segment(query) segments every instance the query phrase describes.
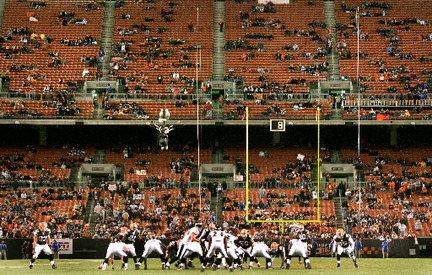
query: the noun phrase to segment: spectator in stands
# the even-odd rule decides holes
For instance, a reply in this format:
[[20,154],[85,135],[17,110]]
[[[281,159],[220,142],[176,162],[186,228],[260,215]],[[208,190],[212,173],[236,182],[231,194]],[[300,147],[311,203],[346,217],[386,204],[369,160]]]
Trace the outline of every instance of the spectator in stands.
[[194,31],[194,27],[193,23],[189,23],[188,26],[188,28],[189,32],[193,32]]
[[109,84],[111,83],[108,83],[106,88],[106,92],[108,93],[112,93],[113,91],[113,89],[111,85]]
[[205,117],[208,118],[212,118],[213,116],[213,105],[211,101],[207,101],[204,107],[205,109]]
[[267,192],[265,188],[263,187],[265,186],[261,186],[261,187],[258,192],[260,200],[261,199],[263,199],[267,197]]
[[88,68],[84,68],[82,74],[83,77],[88,76],[90,76],[90,72]]
[[219,21],[218,23],[220,32],[223,32],[224,30],[224,22],[223,21]]
[[414,225],[416,231],[421,231],[423,229],[422,222],[420,220],[416,220],[415,224]]

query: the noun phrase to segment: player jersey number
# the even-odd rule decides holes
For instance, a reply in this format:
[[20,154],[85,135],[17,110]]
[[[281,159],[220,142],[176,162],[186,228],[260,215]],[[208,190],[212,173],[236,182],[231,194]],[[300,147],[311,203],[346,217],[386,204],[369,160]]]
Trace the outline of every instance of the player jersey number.
[[47,236],[41,235],[40,236],[39,234],[38,239],[39,244],[46,244],[47,240]]

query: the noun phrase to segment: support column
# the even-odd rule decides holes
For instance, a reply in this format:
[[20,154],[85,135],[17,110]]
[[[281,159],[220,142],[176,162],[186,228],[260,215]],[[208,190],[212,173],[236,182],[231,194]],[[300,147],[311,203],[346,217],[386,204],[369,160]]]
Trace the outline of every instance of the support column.
[[47,126],[43,125],[39,125],[38,127],[39,137],[39,145],[42,146],[46,146],[47,144]]
[[390,145],[394,147],[396,147],[398,144],[398,130],[399,126],[395,125],[391,126],[390,127]]

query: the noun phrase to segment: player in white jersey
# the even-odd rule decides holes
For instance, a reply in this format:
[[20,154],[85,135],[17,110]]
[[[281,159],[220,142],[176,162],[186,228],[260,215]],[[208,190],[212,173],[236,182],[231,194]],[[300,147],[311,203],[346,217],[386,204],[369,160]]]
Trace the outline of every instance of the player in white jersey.
[[237,238],[233,233],[231,229],[227,229],[229,230],[226,230],[226,249],[228,257],[228,262],[230,271],[234,270],[232,269],[238,268],[243,269],[243,267],[240,259],[236,252],[237,248],[236,242]]
[[[128,249],[125,244],[125,243],[122,242],[123,237],[122,233],[118,233],[118,234],[112,237],[109,245],[107,249],[106,255],[104,261],[99,267],[99,269],[104,270],[106,270],[109,260],[115,256],[122,257],[127,257]],[[127,229],[128,228],[122,228],[123,233]],[[122,265],[123,267],[124,265],[124,261]]]
[[349,256],[352,260],[355,268],[358,268],[358,264],[357,264],[355,255],[354,254],[354,241],[350,234],[345,233],[345,232],[342,228],[338,229],[336,234],[333,239],[334,240],[336,244],[337,262],[337,268],[340,268],[340,259],[342,254],[345,254]]
[[226,250],[226,241],[225,232],[219,228],[217,227],[209,233],[209,247],[208,251],[206,255],[206,260],[209,261],[212,257],[217,256],[220,252],[221,256],[217,258],[213,265],[213,269],[215,270],[219,268],[222,261],[222,258],[227,258],[228,256]]
[[180,242],[178,251],[177,256],[179,260],[180,264],[179,265],[179,269],[185,268],[186,262],[186,258],[192,256],[196,254],[200,257],[201,265],[201,269],[205,268],[204,262],[205,262],[203,255],[203,251],[200,242],[198,238],[202,225],[201,223],[197,223],[195,226],[186,231],[183,237]]
[[45,253],[49,258],[50,262],[52,268],[55,269],[57,268],[54,261],[54,257],[51,248],[50,249],[51,241],[50,234],[51,232],[46,222],[41,222],[38,229],[34,231],[33,236],[33,243],[34,253],[32,256],[32,258],[28,268],[32,269],[35,261],[38,257],[41,252]]
[[304,260],[305,268],[307,269],[311,269],[310,261],[308,255],[308,239],[309,241],[308,232],[306,231],[300,231],[302,232],[298,232],[296,236],[288,242],[288,245],[286,249],[286,268],[289,269],[290,267],[291,262],[291,258],[294,256],[298,256],[303,258]]
[[249,266],[249,268],[252,268],[252,261],[253,261],[257,262],[257,264],[259,267],[259,263],[258,263],[256,259],[258,257],[262,257],[266,258],[266,268],[268,269],[272,269],[272,259],[270,254],[269,253],[269,248],[267,244],[265,243],[263,234],[259,233],[256,233],[252,239],[252,246],[250,255],[251,259]]
[[150,255],[150,254],[154,253],[158,254],[162,264],[162,269],[166,268],[165,263],[166,265],[164,249],[165,250],[166,249],[162,242],[158,239],[154,233],[149,233],[146,238],[146,242],[144,246],[144,250],[141,257],[139,260],[140,265],[144,260],[144,268],[146,271],[147,267],[147,259]]

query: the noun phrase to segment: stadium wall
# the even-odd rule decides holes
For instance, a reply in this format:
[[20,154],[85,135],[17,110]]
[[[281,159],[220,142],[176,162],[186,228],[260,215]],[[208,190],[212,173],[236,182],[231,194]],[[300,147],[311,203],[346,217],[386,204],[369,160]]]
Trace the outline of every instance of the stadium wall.
[[[399,258],[407,258],[432,257],[432,238],[426,237],[428,238],[418,238],[418,244],[415,243],[414,239],[409,239],[393,240],[390,245],[390,249],[389,253],[390,257]],[[73,239],[73,245],[72,254],[61,254],[59,258],[82,259],[104,259],[109,242],[107,239]],[[381,241],[377,240],[362,240],[363,246],[362,257],[367,258],[378,258],[382,257],[381,250]],[[26,239],[3,239],[9,248],[7,253],[8,259],[22,259],[21,246]],[[331,240],[329,239],[316,239],[317,248],[311,256],[314,257],[331,257],[331,252],[328,246]],[[141,255],[143,250],[143,242],[139,241],[136,245],[137,255]],[[163,240],[163,242],[167,244],[170,240]],[[42,255],[41,258],[46,257]],[[277,242],[279,240],[273,240]]]

